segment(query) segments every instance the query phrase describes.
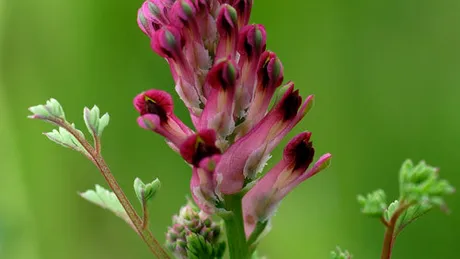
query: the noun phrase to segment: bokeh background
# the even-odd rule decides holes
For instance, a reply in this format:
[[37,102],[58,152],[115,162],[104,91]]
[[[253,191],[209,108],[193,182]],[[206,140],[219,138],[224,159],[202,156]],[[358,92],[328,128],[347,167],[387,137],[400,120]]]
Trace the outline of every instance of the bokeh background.
[[[273,258],[328,258],[330,250],[339,245],[352,251],[356,258],[379,258],[383,229],[378,222],[360,215],[355,195],[379,188],[385,189],[391,198],[397,197],[397,172],[404,159],[424,160],[441,168],[441,174],[459,188],[460,130],[460,0],[392,0],[380,1],[358,0],[306,0],[260,1],[255,2],[252,21],[265,24],[269,39],[268,47],[279,55],[285,66],[286,79],[294,80],[303,94],[316,94],[316,106],[290,136],[307,129],[313,132],[318,153],[331,152],[334,156],[331,168],[303,184],[285,200],[273,221],[273,230],[260,246],[261,253]],[[82,107],[95,104],[111,114],[112,120],[103,137],[103,152],[114,173],[133,201],[132,181],[137,175],[146,181],[158,176],[164,185],[151,210],[153,231],[163,241],[163,233],[184,201],[190,175],[188,166],[165,145],[162,138],[139,128],[135,121],[137,115],[132,106],[132,98],[138,93],[149,88],[174,89],[166,62],[150,51],[148,39],[137,29],[136,14],[141,0],[91,0],[71,1],[49,0],[0,0],[0,258],[14,259],[151,258],[148,250],[136,235],[117,217],[82,200],[76,193],[105,182],[92,164],[76,153],[49,142],[39,133],[53,129],[50,125],[26,119],[28,107],[54,96],[63,104],[68,117],[82,127]],[[455,195],[447,200],[453,213],[447,216],[439,211],[432,212],[409,227],[399,238],[394,251],[394,258],[458,258],[458,241],[460,237],[460,201]],[[178,115],[188,122],[186,111],[175,94]],[[275,151],[270,166],[280,158],[282,147]]]

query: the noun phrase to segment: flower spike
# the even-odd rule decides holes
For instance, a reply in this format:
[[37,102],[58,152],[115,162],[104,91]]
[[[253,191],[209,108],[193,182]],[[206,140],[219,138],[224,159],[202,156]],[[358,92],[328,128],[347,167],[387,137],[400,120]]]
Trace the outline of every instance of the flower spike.
[[260,180],[260,175],[273,150],[288,133],[293,129],[312,107],[313,95],[302,98],[291,81],[283,87],[281,98],[269,109],[273,96],[284,80],[283,64],[275,53],[267,50],[267,34],[263,25],[257,24],[248,25],[254,0],[146,0],[139,12],[138,19],[139,27],[150,37],[152,49],[168,61],[175,84],[175,90],[188,109],[195,132],[188,128],[173,114],[171,96],[161,91],[143,93],[134,101],[140,114],[138,121],[140,126],[156,132],[165,137],[172,148],[181,154],[184,160],[192,166],[191,189],[193,198],[200,208],[207,213],[226,213],[231,202],[227,199],[232,195],[246,193],[243,202],[246,221],[246,232],[248,236],[261,220],[268,220],[282,198],[298,184],[323,169],[331,158],[329,154],[323,156],[311,167],[315,152],[309,133],[302,133],[289,142],[284,151],[283,159]]

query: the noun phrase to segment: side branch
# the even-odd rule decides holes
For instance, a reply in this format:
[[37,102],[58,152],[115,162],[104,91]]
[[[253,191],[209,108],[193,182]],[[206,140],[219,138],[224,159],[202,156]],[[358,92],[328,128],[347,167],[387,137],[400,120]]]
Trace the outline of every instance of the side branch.
[[90,157],[103,176],[109,186],[115,194],[135,227],[136,231],[148,246],[157,259],[170,259],[169,256],[153,235],[149,229],[144,227],[144,223],[137,213],[114,177],[105,161],[100,153],[100,146],[98,145],[99,141],[95,142],[98,147],[97,151],[90,145],[87,140],[82,137],[70,124],[62,120],[53,120],[52,122],[64,128],[78,140]]

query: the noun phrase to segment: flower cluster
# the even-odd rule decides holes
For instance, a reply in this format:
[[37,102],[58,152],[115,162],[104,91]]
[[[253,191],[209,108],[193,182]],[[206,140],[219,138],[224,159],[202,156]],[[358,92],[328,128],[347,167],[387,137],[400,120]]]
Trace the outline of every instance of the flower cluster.
[[191,254],[195,253],[199,256],[210,256],[208,258],[221,258],[222,254],[225,250],[225,242],[220,241],[221,227],[219,224],[214,223],[211,217],[204,213],[199,211],[190,204],[188,204],[181,208],[180,213],[177,215],[173,216],[173,225],[168,230],[166,237],[166,243],[169,250],[172,251],[177,258],[191,258]]
[[[167,60],[176,85],[175,89],[189,110],[194,129],[190,128],[174,115],[172,98],[167,92],[153,89],[139,94],[133,102],[139,114],[138,124],[165,137],[168,144],[192,166],[191,191],[195,201],[204,212],[211,213],[224,209],[224,196],[240,193],[244,190],[249,190],[242,200],[246,234],[250,235],[258,222],[268,221],[282,198],[301,182],[316,174],[329,164],[330,154],[323,155],[310,168],[315,152],[308,132],[301,133],[289,142],[284,151],[283,159],[260,180],[260,174],[274,148],[308,112],[313,103],[313,96],[308,96],[304,101],[290,81],[283,88],[283,66],[276,54],[266,49],[266,32],[264,26],[257,24],[248,24],[253,0],[146,0],[138,12],[138,25],[150,39],[152,49]],[[282,88],[282,94],[270,109],[270,104],[278,88]]]

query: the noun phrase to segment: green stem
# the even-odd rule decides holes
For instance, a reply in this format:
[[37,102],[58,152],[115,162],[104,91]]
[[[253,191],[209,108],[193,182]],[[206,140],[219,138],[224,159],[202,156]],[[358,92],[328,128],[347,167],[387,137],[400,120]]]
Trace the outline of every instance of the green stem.
[[264,222],[259,222],[257,223],[255,228],[251,235],[250,235],[247,243],[249,248],[250,253],[253,253],[257,246],[257,242],[260,236],[265,230],[268,225],[269,222],[267,221],[262,221]]
[[242,211],[242,197],[237,194],[235,195],[227,196],[225,197],[226,209],[232,212],[228,217],[224,217],[225,226],[226,230],[228,246],[231,259],[246,259],[250,258],[249,251],[247,244],[246,237],[244,229],[244,223]]
[[62,120],[52,120],[52,122],[64,128],[78,140],[84,148],[88,154],[87,155],[93,162],[99,170],[114,193],[122,205],[130,219],[136,231],[147,245],[156,258],[161,259],[171,259],[167,253],[156,239],[148,228],[144,228],[144,222],[139,216],[127,197],[119,185],[99,151],[91,146],[85,138],[81,137],[70,124]]

